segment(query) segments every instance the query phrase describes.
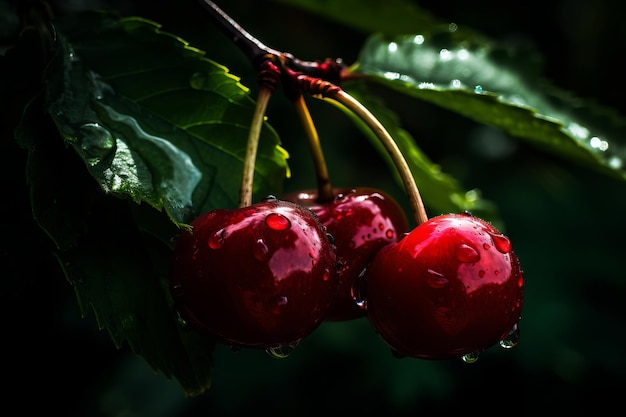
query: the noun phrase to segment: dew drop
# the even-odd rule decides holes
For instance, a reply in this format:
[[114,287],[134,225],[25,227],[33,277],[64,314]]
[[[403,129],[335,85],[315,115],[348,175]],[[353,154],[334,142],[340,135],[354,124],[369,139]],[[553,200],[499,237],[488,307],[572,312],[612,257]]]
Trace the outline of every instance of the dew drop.
[[322,278],[324,282],[327,282],[329,280],[330,276],[330,271],[327,269],[325,269]]
[[493,238],[494,245],[498,251],[504,254],[506,254],[510,252],[512,248],[510,240],[505,236],[500,234],[491,234],[492,240]]
[[461,359],[466,363],[470,364],[475,363],[478,359],[480,354],[478,353],[480,352],[471,352],[462,356]]
[[177,311],[176,314],[176,320],[179,326],[185,330],[187,330],[190,328],[188,322],[181,316],[180,312]]
[[208,79],[207,75],[204,73],[199,72],[195,72],[190,78],[190,86],[194,89],[200,90],[206,88],[206,86]]
[[212,249],[217,249],[221,248],[224,242],[224,229],[220,229],[209,237],[208,244],[208,246]]
[[283,215],[279,213],[269,213],[265,219],[265,223],[270,229],[278,231],[283,231],[288,229],[291,227],[291,223],[289,219]]
[[394,235],[394,231],[392,229],[388,229],[385,233],[386,238],[388,239],[392,239]]
[[267,202],[273,202],[278,201],[278,199],[275,195],[271,194],[270,194],[266,196],[262,199],[262,201]]
[[428,270],[428,277],[427,284],[433,288],[442,288],[448,283],[448,279],[442,274],[433,270],[429,269]]
[[485,243],[484,242],[483,247],[485,250],[489,250],[491,247],[489,244]]
[[171,288],[171,292],[173,297],[175,298],[180,297],[184,295],[184,291],[183,286],[181,283],[175,283]]
[[467,263],[471,263],[476,262],[480,260],[480,255],[476,249],[469,245],[465,244],[462,244],[457,247],[456,251],[456,255],[457,259],[461,262]]
[[258,261],[262,261],[266,260],[269,250],[263,239],[257,239],[253,247],[253,255]]
[[500,347],[504,349],[509,349],[513,348],[517,346],[519,342],[520,333],[518,324],[516,323],[504,339],[500,340],[499,343]]
[[78,135],[80,143],[80,148],[89,164],[93,166],[97,164],[114,150],[115,146],[115,139],[109,130],[96,123],[88,123],[80,126]]
[[284,359],[288,357],[294,350],[297,346],[299,342],[293,342],[295,343],[268,348],[265,351],[269,356],[275,359]]
[[367,303],[365,287],[366,287],[366,277],[365,279],[366,272],[365,268],[357,277],[354,281],[351,290],[351,294],[353,299],[358,307],[364,310],[367,310]]

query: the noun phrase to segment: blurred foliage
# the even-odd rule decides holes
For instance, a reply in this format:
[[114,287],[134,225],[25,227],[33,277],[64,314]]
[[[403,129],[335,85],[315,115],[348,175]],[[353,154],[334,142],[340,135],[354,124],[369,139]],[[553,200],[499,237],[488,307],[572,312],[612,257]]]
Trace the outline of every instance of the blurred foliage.
[[[26,153],[15,142],[13,131],[36,87],[45,62],[40,55],[25,53],[14,60],[20,67],[1,66],[2,92],[1,111],[2,177],[5,200],[3,206],[3,277],[8,284],[3,305],[9,353],[9,396],[22,411],[58,410],[72,416],[157,416],[236,415],[261,411],[281,415],[314,415],[327,412],[404,416],[433,412],[493,411],[496,404],[512,415],[530,415],[540,411],[577,412],[586,405],[599,412],[620,406],[619,388],[626,382],[626,363],[623,358],[625,316],[620,304],[626,289],[620,259],[626,225],[621,214],[626,207],[625,183],[537,148],[501,130],[379,85],[369,85],[370,91],[391,106],[425,154],[468,188],[480,188],[482,196],[496,205],[505,230],[514,243],[526,274],[526,296],[519,347],[511,351],[489,350],[472,366],[458,361],[435,362],[393,358],[365,321],[324,324],[287,359],[277,361],[258,351],[233,352],[217,346],[210,390],[197,398],[186,398],[177,382],[155,372],[126,344],[115,345],[107,333],[98,330],[102,318],[82,310],[51,252],[51,242],[33,220],[26,170]],[[512,4],[500,10],[485,2],[415,2],[444,21],[474,28],[492,37],[539,50],[544,58],[537,64],[555,85],[624,112],[623,92],[618,88],[621,75],[613,60],[624,52],[625,29],[617,24],[623,5],[608,0],[591,3],[585,1]],[[305,59],[341,57],[355,63],[367,36],[359,29],[291,7],[289,2],[236,0],[223,7],[250,31],[270,45]],[[327,153],[330,172],[338,185],[365,184],[384,188],[403,202],[403,192],[374,148],[362,146],[363,136],[337,109],[313,100],[310,105]],[[255,76],[247,60],[213,29],[193,2],[164,1],[107,2],[109,8],[154,20],[200,49],[241,77],[242,82],[253,89]],[[302,134],[288,102],[278,95],[270,104],[268,119],[290,155],[291,177],[284,183],[287,191],[313,186],[312,168]],[[98,194],[85,177],[75,175],[79,162],[73,153],[44,143],[37,146],[39,162],[55,161],[46,180],[62,188],[47,190],[51,195],[64,196],[62,184],[85,188],[84,204],[90,207]],[[64,214],[75,229],[98,226],[103,240],[91,242],[111,257],[123,255],[155,265],[164,260],[136,257],[132,248],[120,249],[125,242],[108,235],[106,218],[128,213],[124,200],[106,204],[107,213],[92,212],[87,225],[75,222],[82,206]],[[28,47],[12,51],[48,51],[34,27],[16,38],[2,32],[3,52],[14,42]],[[54,12],[60,16],[101,7],[101,2],[50,2]],[[18,27],[11,6],[0,1],[1,28]],[[38,119],[24,127],[52,140],[55,127]],[[145,221],[149,211],[141,210],[118,220],[117,227]],[[39,2],[17,2],[34,16]],[[159,237],[144,243],[164,250]]]

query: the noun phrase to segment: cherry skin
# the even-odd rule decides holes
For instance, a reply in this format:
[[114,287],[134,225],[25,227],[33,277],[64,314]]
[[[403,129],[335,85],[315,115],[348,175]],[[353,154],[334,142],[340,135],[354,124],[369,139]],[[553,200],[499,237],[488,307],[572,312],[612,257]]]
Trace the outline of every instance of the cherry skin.
[[218,340],[236,349],[243,347],[270,349],[292,346],[308,335],[320,324],[329,308],[337,283],[336,273],[337,261],[335,250],[324,227],[314,213],[303,207],[271,197],[247,207],[232,209],[217,209],[202,214],[191,223],[192,231],[183,230],[174,243],[170,290],[179,314],[190,326],[217,337]]
[[377,253],[368,268],[364,284],[368,318],[375,330],[397,355],[428,359],[444,359],[478,353],[504,340],[511,330],[516,330],[523,302],[523,275],[518,258],[512,250],[510,240],[487,221],[465,214],[445,214],[432,218],[418,226],[397,243],[389,244]]
[[396,241],[409,230],[408,220],[404,212],[395,199],[386,193],[371,187],[361,187],[357,188],[333,189],[334,199],[328,202],[319,202],[316,189],[288,194],[285,199],[307,207],[316,213],[334,239],[340,264],[337,294],[325,318],[328,321],[343,321],[364,317],[367,312],[356,304],[353,294],[353,285],[372,257],[379,249],[388,244]]

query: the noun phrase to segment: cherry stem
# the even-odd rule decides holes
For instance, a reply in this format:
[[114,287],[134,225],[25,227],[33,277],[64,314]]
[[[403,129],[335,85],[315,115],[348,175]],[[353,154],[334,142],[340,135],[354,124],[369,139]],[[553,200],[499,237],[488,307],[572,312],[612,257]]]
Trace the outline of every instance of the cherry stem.
[[268,103],[274,91],[273,87],[262,84],[259,89],[254,112],[249,132],[244,160],[239,200],[239,207],[245,207],[250,206],[252,202],[254,174],[259,139],[263,124]]
[[332,187],[320,141],[315,125],[312,119],[305,100],[303,94],[297,94],[292,98],[292,102],[299,117],[307,138],[309,147],[312,157],[316,174],[318,191],[317,200],[318,203],[324,203],[330,201],[334,198]]
[[416,223],[418,225],[427,221],[428,217],[416,183],[409,166],[393,138],[373,114],[357,100],[341,89],[334,89],[329,91],[328,99],[333,99],[345,106],[364,121],[372,131],[379,139],[391,157],[402,180],[410,201]]
[[304,75],[298,75],[296,78],[301,89],[308,92],[315,97],[324,98],[336,101],[346,107],[362,120],[378,138],[389,154],[401,178],[411,204],[413,215],[417,225],[427,222],[428,218],[424,205],[414,178],[406,160],[397,145],[395,141],[382,124],[367,108],[340,87],[330,82]]

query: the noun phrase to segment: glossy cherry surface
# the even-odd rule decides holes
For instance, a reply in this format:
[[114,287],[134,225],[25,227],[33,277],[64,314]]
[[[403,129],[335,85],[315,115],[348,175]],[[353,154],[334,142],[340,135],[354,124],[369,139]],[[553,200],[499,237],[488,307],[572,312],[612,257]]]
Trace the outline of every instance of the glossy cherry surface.
[[382,338],[398,355],[429,359],[445,359],[480,352],[500,342],[517,326],[523,302],[523,277],[518,258],[513,251],[510,240],[489,223],[468,214],[446,214],[432,218],[415,228],[399,242],[390,244],[377,253],[367,271],[364,286],[369,321]]
[[338,277],[339,281],[337,294],[324,320],[333,321],[349,320],[365,316],[366,312],[356,304],[353,294],[353,284],[375,253],[385,245],[398,241],[401,236],[409,230],[408,221],[404,212],[395,199],[378,189],[367,187],[333,189],[334,199],[325,203],[318,202],[316,190],[306,190],[302,192],[288,194],[285,199],[307,207],[316,213],[334,239],[340,266]]
[[170,286],[172,295],[181,317],[192,326],[213,335],[233,348],[243,347],[274,348],[295,344],[308,335],[320,324],[330,305],[337,283],[337,256],[324,227],[310,210],[289,202],[270,198],[245,208],[215,210],[202,214],[191,223],[192,231],[182,231],[173,248],[173,259]]

